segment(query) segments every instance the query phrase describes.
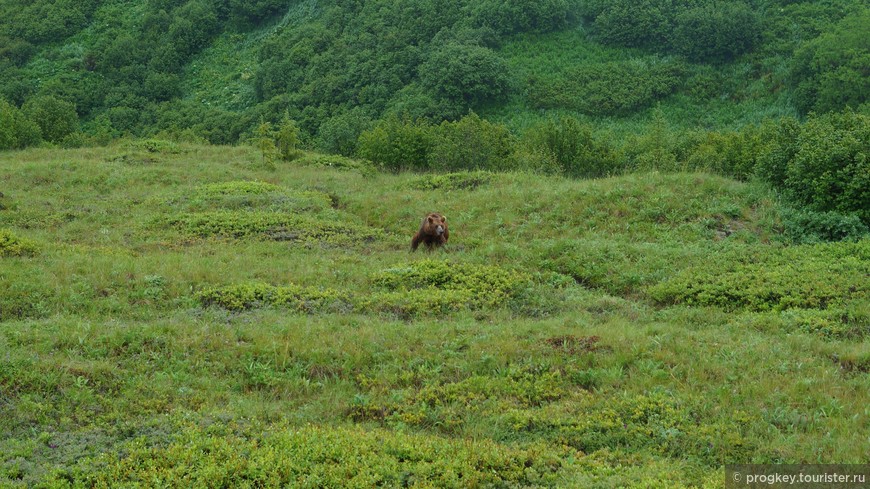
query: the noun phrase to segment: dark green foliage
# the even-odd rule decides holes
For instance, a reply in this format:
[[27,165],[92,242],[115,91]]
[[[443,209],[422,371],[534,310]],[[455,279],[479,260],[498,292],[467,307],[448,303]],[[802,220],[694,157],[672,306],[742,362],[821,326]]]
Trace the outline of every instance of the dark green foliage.
[[591,127],[580,123],[577,119],[570,117],[563,117],[557,120],[551,119],[531,129],[526,136],[529,145],[546,153],[551,156],[561,171],[571,176],[584,178],[589,177],[595,177],[615,173],[618,169],[617,159],[612,149],[604,142],[600,142],[593,137]]
[[20,110],[14,106],[0,99],[0,150],[15,149],[19,149],[38,144],[41,139],[42,135],[40,127]]
[[861,239],[870,235],[870,229],[860,218],[857,214],[844,214],[837,212],[820,212],[809,210],[801,210],[785,209],[782,213],[782,219],[783,233],[790,242],[801,244],[807,244],[831,241],[853,241]]
[[197,293],[196,297],[203,306],[216,306],[233,311],[239,311],[262,307],[275,307],[288,308],[295,311],[312,313],[332,309],[347,308],[348,299],[335,290],[304,287],[293,284],[277,286],[261,283],[248,283],[221,287],[209,288]]
[[791,309],[826,309],[843,305],[851,301],[870,301],[870,282],[866,279],[870,270],[870,241],[864,240],[856,243],[842,243],[764,250],[749,254],[729,254],[713,256],[702,266],[691,267],[673,277],[649,289],[649,295],[659,303],[716,306],[730,310],[743,309],[754,311],[779,311]]
[[680,62],[670,59],[652,57],[630,61],[581,65],[569,71],[565,76],[549,79],[540,79],[534,78],[529,81],[529,100],[536,108],[562,108],[576,110],[583,113],[595,115],[625,115],[648,106],[674,92],[679,86],[683,77],[684,67]]
[[861,104],[870,101],[870,75],[867,68],[870,64],[870,9],[866,9],[858,15],[847,17],[837,25],[835,29],[820,36],[802,47],[796,52],[791,77],[791,82],[795,89],[795,102],[799,110],[804,113],[812,111],[825,112],[851,107],[856,110]]
[[622,46],[643,48],[661,52],[673,52],[685,55],[694,61],[724,61],[752,50],[760,40],[761,24],[759,14],[744,2],[715,2],[707,0],[694,0],[687,2],[668,0],[646,0],[638,2],[629,0],[619,0],[614,2],[601,3],[597,10],[593,26],[597,36],[605,43]]
[[43,139],[51,142],[58,143],[78,129],[79,120],[74,105],[70,103],[51,96],[41,96],[29,100],[22,108],[27,117],[39,125]]
[[508,70],[503,60],[489,48],[468,44],[451,43],[439,46],[435,46],[427,59],[420,68],[421,82],[423,87],[440,97],[454,101],[461,101],[472,106],[504,97],[508,91]]
[[318,132],[317,147],[323,151],[348,156],[352,156],[356,153],[359,136],[372,125],[370,119],[359,110],[354,110],[332,117],[324,121],[320,126]]
[[567,26],[574,17],[577,2],[573,0],[513,0],[508,2],[497,0],[479,0],[469,4],[468,9],[475,24],[487,27],[502,35],[506,35],[524,32],[544,32],[556,30]]
[[824,212],[857,213],[865,223],[870,223],[870,157],[870,116],[847,112],[812,118],[797,130],[792,124],[786,122],[784,128],[777,133],[778,137],[765,149],[760,168],[760,174],[773,184],[782,189],[794,200],[814,210]]
[[674,20],[675,25],[670,37],[670,43],[674,51],[685,56],[694,61],[727,61],[739,55],[752,50],[760,41],[760,16],[746,4],[724,2],[692,8],[677,15]]

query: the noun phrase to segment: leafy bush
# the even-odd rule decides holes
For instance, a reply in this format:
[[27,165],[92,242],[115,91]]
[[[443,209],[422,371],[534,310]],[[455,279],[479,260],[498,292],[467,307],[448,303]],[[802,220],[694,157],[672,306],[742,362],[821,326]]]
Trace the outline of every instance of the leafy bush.
[[41,131],[40,127],[17,108],[0,98],[0,150],[13,149],[20,149],[38,144],[41,139]]
[[469,5],[471,16],[475,24],[490,28],[502,35],[508,35],[523,32],[546,32],[555,30],[565,27],[572,18],[575,5],[575,1],[563,0],[516,0],[509,2],[504,2],[496,0],[478,0]]
[[509,87],[507,74],[508,70],[503,60],[489,48],[475,45],[449,43],[434,48],[428,59],[420,68],[420,76],[423,87],[448,100],[463,101],[470,105],[476,105],[503,97],[507,94]]
[[353,110],[327,119],[319,126],[317,141],[317,148],[323,151],[348,157],[353,156],[357,150],[357,142],[361,134],[371,126],[371,120],[360,110]]
[[472,190],[491,181],[493,174],[488,172],[478,171],[476,172],[461,172],[453,173],[428,175],[414,179],[408,184],[412,188],[422,190],[440,190],[444,191],[459,190]]
[[802,113],[813,111],[821,113],[851,107],[856,110],[861,104],[870,101],[870,79],[865,68],[870,64],[870,9],[865,9],[858,14],[846,17],[833,31],[825,33],[801,47],[795,54],[791,77],[791,83],[795,90],[795,104]]
[[332,289],[321,289],[309,287],[304,287],[293,284],[281,286],[274,286],[262,283],[247,283],[206,289],[197,293],[197,300],[204,306],[218,306],[231,311],[238,311],[264,307],[276,307],[287,308],[301,312],[315,313],[330,310],[343,310],[349,307],[348,299],[342,294]]
[[515,166],[512,157],[514,149],[514,138],[505,126],[481,119],[477,114],[472,113],[455,122],[444,122],[438,127],[430,157],[430,168],[442,170],[506,170]]
[[548,120],[531,129],[526,135],[527,144],[531,147],[542,151],[552,156],[561,171],[573,177],[595,177],[609,174],[617,170],[618,164],[613,150],[605,143],[593,139],[591,128],[587,125],[582,124],[574,118],[565,116],[557,120]]
[[8,230],[0,228],[0,257],[17,256],[33,256],[38,250],[37,245],[31,241],[17,236]]
[[680,13],[674,18],[674,29],[669,36],[672,49],[694,61],[727,61],[739,55],[752,50],[760,41],[760,16],[746,4],[722,2],[691,8]]
[[788,208],[782,211],[781,215],[784,235],[790,242],[798,244],[809,244],[833,241],[856,241],[870,235],[870,228],[864,224],[857,214],[844,214],[837,212],[818,212],[810,210],[796,210]]
[[413,121],[406,118],[402,119],[395,115],[387,117],[378,123],[373,129],[363,132],[360,136],[358,146],[358,153],[361,157],[371,161],[388,170],[397,171],[410,168],[417,169],[424,169],[428,168],[435,136],[433,127],[425,121],[419,120]]
[[548,79],[530,78],[529,89],[529,97],[531,104],[537,108],[560,108],[571,109],[591,115],[624,115],[649,106],[655,101],[673,93],[679,86],[685,70],[683,64],[674,60],[655,57],[641,59],[582,65],[572,69],[565,75]]
[[729,310],[742,309],[753,311],[779,311],[791,309],[828,309],[850,301],[870,301],[870,281],[865,280],[870,270],[870,241],[864,240],[857,243],[840,243],[766,250],[748,254],[744,252],[711,256],[707,264],[687,268],[673,277],[648,289],[649,296],[661,304],[681,304],[722,307]]
[[40,96],[28,100],[22,108],[27,117],[38,124],[43,138],[48,141],[58,143],[78,129],[78,117],[74,105],[70,103],[51,96]]
[[[777,134],[778,138],[765,147],[760,159],[759,174],[775,186],[785,190],[789,197],[813,210],[822,212],[857,213],[865,223],[870,223],[870,157],[870,116],[847,112],[811,118],[799,129],[789,125]],[[798,137],[789,140],[796,132]]]

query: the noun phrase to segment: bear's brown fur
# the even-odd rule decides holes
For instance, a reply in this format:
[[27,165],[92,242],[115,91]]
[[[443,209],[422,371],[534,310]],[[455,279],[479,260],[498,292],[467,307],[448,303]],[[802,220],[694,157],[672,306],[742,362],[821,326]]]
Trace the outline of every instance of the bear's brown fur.
[[449,237],[449,232],[445,216],[438,213],[429,213],[422,221],[420,228],[417,233],[413,236],[411,244],[411,250],[415,251],[422,242],[429,251],[446,243]]

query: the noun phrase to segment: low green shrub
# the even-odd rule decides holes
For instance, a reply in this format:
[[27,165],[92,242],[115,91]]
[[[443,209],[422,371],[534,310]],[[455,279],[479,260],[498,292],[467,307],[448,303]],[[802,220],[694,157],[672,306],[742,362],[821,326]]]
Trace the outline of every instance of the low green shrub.
[[130,443],[120,455],[106,454],[81,464],[73,473],[55,474],[53,484],[95,487],[132,484],[157,485],[170,487],[193,486],[234,487],[331,487],[356,488],[387,487],[557,487],[569,469],[567,461],[571,449],[513,448],[486,440],[456,442],[450,439],[420,434],[405,434],[382,430],[366,430],[356,427],[270,427],[261,438],[228,433],[217,426],[207,431],[195,427],[183,430],[172,443],[154,448],[141,439]]
[[7,229],[0,229],[0,257],[11,256],[31,256],[36,254],[38,250],[38,246],[33,242],[27,239],[19,237]]
[[179,214],[162,220],[166,225],[188,235],[196,237],[255,238],[304,243],[309,244],[318,242],[328,244],[350,244],[374,241],[384,234],[381,230],[365,227],[360,225],[317,219],[311,217],[278,212],[256,211],[212,211],[206,212]]
[[837,243],[786,248],[763,248],[711,255],[705,263],[689,267],[670,278],[647,289],[649,296],[659,304],[680,304],[722,307],[729,310],[742,309],[753,311],[779,311],[791,309],[830,309],[849,301],[870,300],[870,282],[866,279],[870,271],[870,239],[854,243]]
[[217,306],[232,311],[239,311],[265,307],[276,307],[287,308],[301,312],[319,312],[331,309],[346,309],[349,303],[348,298],[336,290],[304,287],[293,284],[281,286],[274,286],[263,283],[246,283],[220,287],[209,288],[197,293],[196,297],[203,306]]
[[857,214],[845,214],[837,212],[820,212],[809,210],[797,210],[786,208],[781,212],[781,216],[784,235],[789,242],[797,244],[808,244],[837,241],[856,241],[870,235],[870,228],[864,224]]
[[421,190],[441,190],[445,191],[458,190],[472,190],[477,188],[490,182],[494,176],[491,172],[478,171],[473,172],[460,172],[441,174],[434,174],[416,178],[409,183],[410,188]]
[[376,293],[357,301],[361,310],[387,314],[406,320],[418,317],[438,317],[462,310],[470,309],[475,305],[472,293],[468,290],[419,289]]
[[498,267],[463,263],[450,263],[445,261],[423,260],[404,267],[389,269],[375,275],[372,282],[376,285],[392,291],[419,293],[429,291],[450,291],[468,298],[470,308],[495,307],[502,304],[529,280],[528,276],[519,272],[507,270]]
[[691,401],[662,392],[652,392],[645,394],[603,398],[587,397],[574,408],[570,417],[552,417],[528,410],[508,411],[503,418],[515,431],[536,433],[586,453],[609,449],[622,449],[637,452],[648,449],[679,458],[693,457],[711,465],[738,461],[753,451],[752,442],[747,436],[744,427],[749,418],[745,413],[736,412],[716,420],[710,416],[701,416]]

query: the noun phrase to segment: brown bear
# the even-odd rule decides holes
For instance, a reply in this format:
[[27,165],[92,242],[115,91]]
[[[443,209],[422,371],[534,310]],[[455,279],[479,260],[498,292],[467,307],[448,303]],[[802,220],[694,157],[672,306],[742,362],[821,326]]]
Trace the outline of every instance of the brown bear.
[[449,232],[445,217],[438,213],[429,213],[423,220],[417,233],[413,236],[411,244],[411,251],[415,251],[422,242],[428,250],[438,247],[446,243],[449,237]]

